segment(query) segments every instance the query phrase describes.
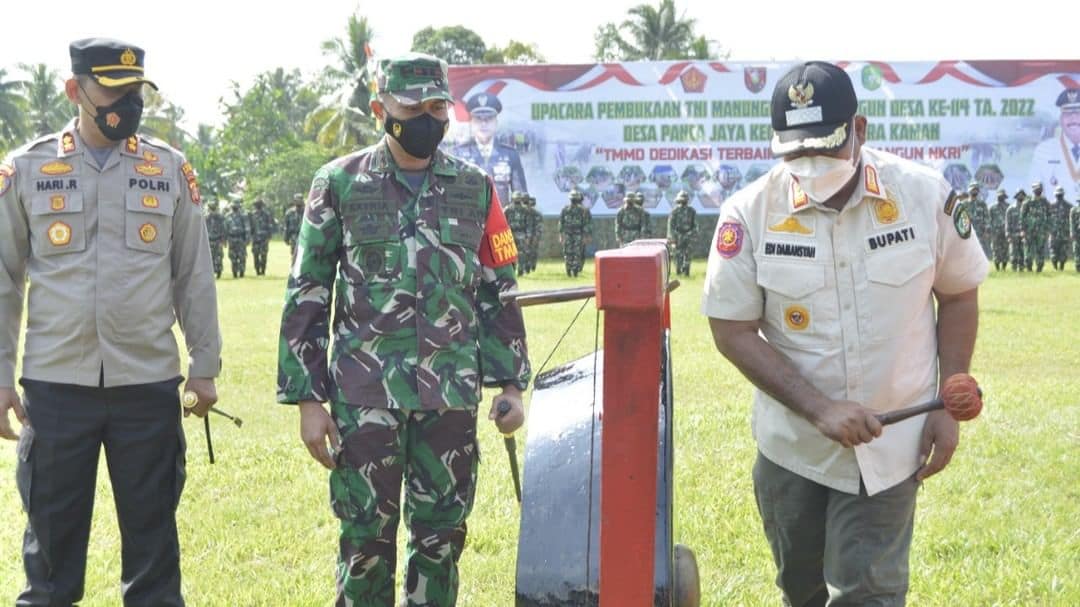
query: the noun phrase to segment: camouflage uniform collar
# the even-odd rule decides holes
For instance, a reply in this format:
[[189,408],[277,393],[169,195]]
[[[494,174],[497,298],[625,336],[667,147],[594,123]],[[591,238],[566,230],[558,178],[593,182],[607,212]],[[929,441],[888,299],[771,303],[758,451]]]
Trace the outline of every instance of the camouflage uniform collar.
[[[376,145],[372,155],[372,160],[369,171],[380,173],[395,173],[401,170],[389,149],[388,143],[384,140]],[[440,150],[436,150],[435,154],[428,168],[438,175],[453,177],[457,176],[458,170],[453,164],[448,156]]]

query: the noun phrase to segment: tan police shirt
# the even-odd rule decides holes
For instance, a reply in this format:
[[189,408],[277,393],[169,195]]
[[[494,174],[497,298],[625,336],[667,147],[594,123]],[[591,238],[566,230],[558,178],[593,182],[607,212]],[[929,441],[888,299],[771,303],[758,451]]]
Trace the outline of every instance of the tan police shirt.
[[[933,293],[954,294],[977,288],[989,270],[965,209],[957,204],[947,182],[934,170],[864,146],[861,156],[860,181],[849,202],[838,212],[809,200],[779,162],[766,176],[736,194],[723,207],[710,251],[701,309],[708,317],[741,321],[760,320],[761,333],[771,346],[789,358],[801,374],[829,398],[853,400],[881,413],[933,399],[937,386],[937,340]],[[850,449],[822,435],[810,422],[758,389],[755,393],[752,428],[761,453],[775,463],[810,480],[841,491],[858,494],[861,477],[870,496],[896,485],[918,470],[918,446],[926,415],[885,427],[882,437]]]
[[28,275],[27,325],[23,362],[23,378],[89,386],[118,386],[163,381],[182,373],[172,326],[178,319],[190,354],[189,377],[215,378],[219,372],[221,346],[214,279],[195,172],[180,153],[159,141],[138,136],[119,143],[101,170],[77,133],[74,119],[63,131],[43,137],[13,153],[0,168],[0,314],[0,387],[13,387],[18,335]]

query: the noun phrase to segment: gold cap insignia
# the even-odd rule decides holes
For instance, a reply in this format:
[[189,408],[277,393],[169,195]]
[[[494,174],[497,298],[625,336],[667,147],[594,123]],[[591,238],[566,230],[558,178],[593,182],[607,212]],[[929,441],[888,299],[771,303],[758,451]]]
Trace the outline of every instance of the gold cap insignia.
[[125,66],[134,66],[137,62],[137,58],[135,54],[132,49],[126,49],[120,56],[120,63]]
[[813,96],[815,91],[812,83],[796,84],[789,87],[788,96],[792,103],[793,107],[800,109],[806,108],[813,103]]

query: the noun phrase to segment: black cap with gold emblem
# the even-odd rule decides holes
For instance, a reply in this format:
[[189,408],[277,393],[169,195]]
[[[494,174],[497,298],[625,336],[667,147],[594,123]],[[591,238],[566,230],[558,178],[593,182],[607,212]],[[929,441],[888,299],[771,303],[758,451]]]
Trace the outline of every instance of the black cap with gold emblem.
[[157,89],[156,84],[145,77],[144,51],[139,47],[116,40],[103,38],[89,38],[72,42],[69,47],[72,64],[72,72],[77,75],[83,74],[91,76],[100,85],[106,87],[119,87],[134,83],[145,83]]
[[844,70],[833,64],[817,61],[796,65],[779,80],[773,92],[771,107],[771,125],[774,131],[771,147],[774,156],[782,156],[805,150],[828,151],[837,149],[847,142],[850,127],[849,123],[857,111],[858,101],[850,78]]

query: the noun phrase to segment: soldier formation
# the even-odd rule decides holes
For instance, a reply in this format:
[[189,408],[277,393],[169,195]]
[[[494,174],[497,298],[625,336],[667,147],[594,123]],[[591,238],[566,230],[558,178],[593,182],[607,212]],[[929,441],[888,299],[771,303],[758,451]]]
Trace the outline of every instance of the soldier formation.
[[[269,242],[278,226],[272,212],[262,199],[256,199],[252,212],[245,211],[240,200],[233,200],[227,213],[220,212],[218,203],[214,201],[208,202],[205,220],[215,277],[220,278],[224,267],[224,248],[228,248],[231,272],[234,278],[244,278],[247,259],[247,245],[251,245],[256,275],[265,275],[266,270]],[[289,246],[291,258],[295,257],[296,245],[303,216],[303,199],[301,193],[293,196],[293,204],[284,215],[283,235],[285,243]]]
[[[968,198],[962,203],[968,205],[973,227],[988,258],[993,260],[996,271],[1002,271],[1011,266],[1012,270],[1042,272],[1048,256],[1055,270],[1065,270],[1071,241],[1073,258],[1076,270],[1080,271],[1080,210],[1065,199],[1065,190],[1060,185],[1054,190],[1055,200],[1051,204],[1043,195],[1042,183],[1032,183],[1032,196],[1028,196],[1024,189],[1018,189],[1013,196],[1016,204],[1009,206],[1006,190],[998,189],[996,204],[988,209],[978,198],[978,187],[975,183],[969,187]],[[985,224],[985,232],[979,228]]]

